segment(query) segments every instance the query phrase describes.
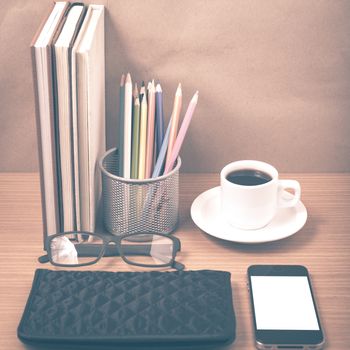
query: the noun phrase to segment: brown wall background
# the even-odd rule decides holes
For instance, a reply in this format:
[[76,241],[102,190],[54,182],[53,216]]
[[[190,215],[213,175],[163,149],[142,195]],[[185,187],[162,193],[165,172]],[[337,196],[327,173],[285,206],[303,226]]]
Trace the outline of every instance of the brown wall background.
[[[200,92],[199,103],[182,151],[183,172],[217,172],[228,162],[240,159],[256,159],[268,161],[284,172],[341,172],[350,170],[350,1],[295,0],[235,1],[184,0],[110,1],[91,1],[106,4],[106,98],[108,147],[115,146],[117,131],[118,89],[121,73],[130,71],[134,80],[160,80],[165,94],[165,109],[168,119],[171,112],[173,98],[178,82],[182,82],[185,108],[196,89]],[[29,43],[51,5],[52,0],[0,0],[0,171],[37,171],[38,167]]]

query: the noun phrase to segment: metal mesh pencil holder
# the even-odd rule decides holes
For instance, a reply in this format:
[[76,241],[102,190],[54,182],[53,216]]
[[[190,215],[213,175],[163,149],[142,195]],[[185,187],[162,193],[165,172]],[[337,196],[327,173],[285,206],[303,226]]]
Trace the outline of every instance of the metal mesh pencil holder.
[[119,158],[117,149],[113,148],[105,153],[100,160],[99,164],[102,176],[103,217],[105,228],[111,233],[117,235],[121,235],[129,233],[156,233],[169,234],[175,229],[178,221],[179,197],[179,170],[181,166],[181,160],[179,156],[173,170],[167,174],[159,177],[144,180],[130,179],[126,179],[117,175],[118,171]]

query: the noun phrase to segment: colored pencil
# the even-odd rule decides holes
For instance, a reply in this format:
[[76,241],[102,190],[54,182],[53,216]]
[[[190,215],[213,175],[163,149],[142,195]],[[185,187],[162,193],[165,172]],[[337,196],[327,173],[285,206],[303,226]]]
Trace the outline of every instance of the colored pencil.
[[162,171],[164,166],[168,144],[171,126],[171,120],[170,120],[164,137],[163,140],[159,154],[152,174],[152,178],[158,177],[158,176],[162,175]]
[[180,82],[176,91],[171,119],[172,121],[170,133],[166,160],[166,165],[165,167],[167,168],[170,161],[170,159],[172,152],[173,147],[176,139],[178,128],[179,120],[182,104],[182,93],[181,84]]
[[134,87],[133,94],[133,98],[135,102],[136,97],[139,97],[138,86],[136,82]]
[[[162,171],[165,164],[165,161],[168,144],[172,120],[170,119],[164,139],[161,148],[159,155],[152,174],[152,179],[162,175]],[[149,214],[152,208],[156,207],[163,198],[164,194],[162,191],[160,196],[156,202],[155,199],[155,195],[159,192],[159,188],[154,187],[148,191],[145,202],[144,203],[142,215],[142,221],[146,221]]]
[[196,107],[198,100],[198,91],[197,91],[192,98],[190,102],[185,115],[180,129],[173,148],[172,151],[169,162],[167,162],[164,172],[164,174],[166,174],[170,171],[171,171],[178,156],[185,137],[190,123]]
[[131,178],[136,179],[138,178],[139,152],[140,128],[140,103],[138,95],[137,85],[135,85],[134,96],[133,120],[132,130],[132,148],[131,171]]
[[147,137],[146,158],[146,162],[145,177],[150,178],[151,176],[153,165],[154,139],[155,113],[155,92],[154,81],[149,85],[148,96],[148,100],[147,133]]
[[138,178],[142,180],[145,179],[146,154],[147,134],[147,99],[144,92],[144,94],[141,94],[141,105],[140,122],[140,126],[139,157]]
[[132,122],[132,82],[130,74],[128,73],[126,78],[125,85],[125,97],[124,102],[125,100],[124,111],[124,151],[123,156],[124,154],[123,165],[123,177],[129,179],[131,172],[131,144]]
[[163,94],[162,89],[160,84],[158,84],[157,83],[155,96],[156,100],[156,159],[157,159],[163,142],[164,134],[164,124],[163,103]]
[[141,87],[140,90],[140,104],[142,103],[142,99],[145,95],[146,94],[146,90],[144,82],[142,81]]
[[123,73],[120,81],[119,98],[119,122],[118,129],[119,127],[118,138],[118,147],[117,145],[119,158],[118,169],[118,174],[119,176],[123,176],[123,166],[124,134],[124,112],[125,80],[125,76]]

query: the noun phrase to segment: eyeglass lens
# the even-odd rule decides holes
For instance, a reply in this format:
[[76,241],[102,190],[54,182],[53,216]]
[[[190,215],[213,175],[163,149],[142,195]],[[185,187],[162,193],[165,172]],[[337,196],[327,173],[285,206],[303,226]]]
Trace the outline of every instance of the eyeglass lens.
[[160,266],[168,264],[172,261],[173,257],[173,241],[171,238],[162,236],[155,234],[142,234],[123,238],[121,241],[121,249],[125,259],[130,262],[136,264],[149,266],[153,265]]
[[89,264],[97,261],[103,247],[103,240],[97,236],[85,233],[83,234],[66,234],[58,236],[51,240],[50,244],[51,256],[52,262],[57,264],[64,265],[74,265]]

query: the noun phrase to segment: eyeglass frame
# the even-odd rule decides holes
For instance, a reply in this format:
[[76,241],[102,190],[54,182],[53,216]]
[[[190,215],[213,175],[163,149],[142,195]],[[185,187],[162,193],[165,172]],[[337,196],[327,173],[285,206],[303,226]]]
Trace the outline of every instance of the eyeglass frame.
[[[78,267],[92,265],[100,261],[102,257],[120,256],[126,264],[137,266],[158,268],[170,267],[180,271],[184,269],[184,265],[174,260],[178,251],[181,251],[181,244],[180,239],[172,235],[157,233],[134,233],[117,236],[94,232],[82,231],[68,231],[66,232],[62,232],[52,235],[46,236],[45,241],[45,245],[47,254],[38,258],[39,263],[45,263],[50,262],[52,265],[60,267]],[[57,263],[52,259],[51,248],[50,244],[55,238],[71,234],[76,235],[87,235],[99,238],[103,243],[101,248],[98,248],[100,252],[96,258],[96,259],[90,262],[78,264],[63,264]],[[172,258],[168,263],[162,264],[146,264],[138,263],[128,260],[122,246],[121,241],[130,237],[137,236],[144,236],[146,235],[152,235],[164,237],[173,240],[173,245]],[[84,247],[85,250],[83,257],[95,257],[96,251],[97,251],[96,247],[102,244],[86,243],[80,247]],[[128,255],[136,255],[141,252],[141,247],[134,244],[130,244],[131,254]],[[140,243],[144,243],[148,241],[140,241]],[[115,245],[109,245],[112,241]],[[143,249],[146,244],[142,244]],[[146,254],[139,254],[141,256]],[[138,241],[132,241],[133,243]]]

